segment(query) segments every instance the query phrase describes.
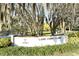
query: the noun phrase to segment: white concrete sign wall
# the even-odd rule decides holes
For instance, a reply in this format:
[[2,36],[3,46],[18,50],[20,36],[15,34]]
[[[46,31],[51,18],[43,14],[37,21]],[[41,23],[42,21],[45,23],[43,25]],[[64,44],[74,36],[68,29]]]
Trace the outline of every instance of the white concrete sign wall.
[[13,39],[13,36],[11,40],[14,44],[14,46],[18,46],[29,47],[34,47],[39,46],[37,47],[42,46],[54,45],[65,44],[67,41],[67,36],[53,36],[45,37],[47,36],[43,37],[14,37]]

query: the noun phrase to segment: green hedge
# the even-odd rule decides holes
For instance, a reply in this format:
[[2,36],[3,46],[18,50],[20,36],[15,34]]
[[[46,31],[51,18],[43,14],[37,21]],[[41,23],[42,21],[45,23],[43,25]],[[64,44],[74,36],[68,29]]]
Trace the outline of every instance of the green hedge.
[[79,47],[71,44],[65,44],[63,45],[52,46],[38,47],[28,47],[30,48],[26,47],[15,47],[17,46],[13,47],[9,47],[1,48],[0,51],[0,55],[6,55],[13,56],[11,55],[18,56],[23,56],[21,55],[26,56],[24,55],[31,56],[48,56],[49,54],[49,56],[57,54],[56,55],[64,54],[63,53],[71,51],[78,49],[79,49]]
[[0,38],[0,47],[5,47],[11,45],[11,39],[9,38]]
[[79,37],[79,32],[72,32],[68,34],[68,37]]

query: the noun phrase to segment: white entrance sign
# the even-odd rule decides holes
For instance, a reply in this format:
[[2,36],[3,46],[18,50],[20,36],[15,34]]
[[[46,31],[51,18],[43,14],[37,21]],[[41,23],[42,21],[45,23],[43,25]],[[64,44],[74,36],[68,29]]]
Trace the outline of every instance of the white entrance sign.
[[11,37],[14,38],[12,40],[12,44],[13,42],[14,46],[18,46],[29,47],[34,47],[39,46],[37,47],[42,46],[54,45],[65,44],[67,41],[67,36],[53,36],[45,37],[47,36],[43,37],[13,37],[15,38]]

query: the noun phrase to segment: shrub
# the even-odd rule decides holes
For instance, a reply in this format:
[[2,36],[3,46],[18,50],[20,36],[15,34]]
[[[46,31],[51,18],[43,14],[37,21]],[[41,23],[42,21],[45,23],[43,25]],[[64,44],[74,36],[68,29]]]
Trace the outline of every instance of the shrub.
[[79,42],[79,38],[77,37],[70,37],[68,41],[68,43],[76,45],[74,44],[77,44],[78,46]]
[[49,25],[46,23],[44,23],[43,28],[43,30],[49,31],[50,29]]
[[0,47],[5,47],[10,45],[11,43],[10,38],[0,38]]
[[76,33],[70,33],[69,32],[68,37],[76,37],[76,34],[75,36]]
[[76,33],[77,37],[79,37],[79,32]]
[[68,34],[68,37],[79,37],[79,32],[72,32]]

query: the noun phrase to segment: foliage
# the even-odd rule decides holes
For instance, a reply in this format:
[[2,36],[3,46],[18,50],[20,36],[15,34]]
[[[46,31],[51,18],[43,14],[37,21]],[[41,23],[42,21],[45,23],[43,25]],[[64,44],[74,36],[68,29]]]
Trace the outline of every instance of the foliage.
[[0,47],[5,47],[10,45],[11,43],[10,38],[0,38]]
[[76,37],[75,33],[70,33],[69,32],[68,37]]
[[76,45],[74,44],[79,44],[79,38],[77,37],[70,37],[69,39],[69,43],[73,44]]
[[50,28],[48,24],[46,23],[44,23],[43,28],[43,30],[50,31]]
[[[58,3],[53,4],[49,3],[44,4],[42,3],[37,4],[39,3],[15,3],[17,4],[13,3],[7,4],[8,3],[3,4],[5,3],[0,3],[0,12],[1,10],[0,15],[0,31],[11,31],[10,35],[11,34],[15,34],[28,35],[27,33],[30,31],[30,33],[34,33],[30,35],[39,36],[43,35],[43,26],[44,25],[44,27],[45,27],[44,30],[50,30],[50,32],[53,36],[56,32],[57,34],[56,30],[58,27],[61,31],[60,32],[64,33],[66,29],[72,30],[73,28],[78,27],[79,22],[78,19],[79,19],[78,17],[79,7],[78,9],[79,4],[71,3],[66,3],[68,4],[62,3],[64,4]],[[45,23],[46,23],[48,24],[44,24],[46,25],[43,24]]]
[[75,33],[74,31],[70,33],[69,31],[68,37],[79,37],[79,32],[78,31],[76,32]]
[[33,55],[31,56],[36,55],[43,55],[41,56],[46,55],[44,56],[48,55],[46,56],[50,55],[54,55],[57,51],[58,54],[60,54],[70,51],[74,50],[79,48],[78,46],[75,46],[71,44],[69,44],[65,45],[53,46],[39,47],[30,48],[22,47],[11,47],[1,48],[0,51],[0,55],[14,55],[16,56],[21,55],[19,56],[25,55],[29,55],[27,56]]
[[77,37],[79,37],[79,32],[75,33],[77,34]]

